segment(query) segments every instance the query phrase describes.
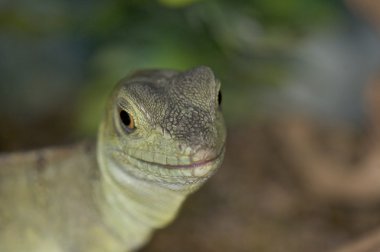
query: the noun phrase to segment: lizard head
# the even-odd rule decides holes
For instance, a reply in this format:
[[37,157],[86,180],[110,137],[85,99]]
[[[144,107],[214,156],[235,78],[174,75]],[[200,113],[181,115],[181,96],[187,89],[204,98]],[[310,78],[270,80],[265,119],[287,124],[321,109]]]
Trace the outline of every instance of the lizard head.
[[225,148],[226,131],[221,110],[221,98],[220,83],[215,77],[210,68],[202,66],[183,72],[168,70],[151,70],[137,72],[126,78],[121,80],[112,93],[99,133],[98,151],[102,159],[131,176],[158,184],[172,190],[188,192],[195,190],[212,175],[222,162]]

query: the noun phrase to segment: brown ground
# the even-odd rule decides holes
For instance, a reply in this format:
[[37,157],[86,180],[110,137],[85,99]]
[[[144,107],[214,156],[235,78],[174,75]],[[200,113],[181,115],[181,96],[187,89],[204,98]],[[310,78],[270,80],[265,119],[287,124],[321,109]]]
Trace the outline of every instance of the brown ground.
[[[240,128],[229,131],[228,148],[226,158],[223,166],[215,176],[199,191],[190,197],[183,208],[178,219],[168,228],[158,231],[149,245],[141,251],[160,251],[257,251],[261,252],[294,251],[329,251],[352,238],[365,233],[380,224],[380,205],[371,201],[365,207],[361,207],[350,201],[337,202],[321,195],[316,195],[305,186],[288,154],[287,145],[284,141],[284,137],[279,132],[284,128],[282,124],[272,123],[265,123],[247,128]],[[352,143],[352,136],[345,140]],[[335,143],[342,141],[339,136]]]

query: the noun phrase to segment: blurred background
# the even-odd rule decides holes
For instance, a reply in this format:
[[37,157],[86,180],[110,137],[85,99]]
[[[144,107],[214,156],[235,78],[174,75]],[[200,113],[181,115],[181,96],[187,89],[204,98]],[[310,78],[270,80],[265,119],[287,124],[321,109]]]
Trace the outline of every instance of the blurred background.
[[177,0],[133,1],[71,1],[55,0],[32,2],[24,0],[10,1],[2,0],[0,6],[0,150],[32,147],[58,143],[81,136],[94,134],[103,111],[105,98],[118,80],[133,70],[143,68],[165,68],[186,69],[200,64],[211,66],[222,81],[225,100],[224,111],[229,125],[249,122],[260,116],[260,109],[270,110],[298,108],[299,103],[316,113],[332,118],[346,119],[357,122],[362,119],[360,92],[369,73],[375,69],[380,60],[379,40],[361,16],[351,11],[345,2],[325,0],[314,1],[292,0],[278,2],[261,0],[251,1],[209,1]]
[[159,232],[143,251],[329,251],[380,226],[380,147],[380,36],[380,4],[375,0],[289,0],[279,1],[257,0],[248,1],[180,0],[137,0],[121,1],[79,0],[75,1],[53,0],[30,1],[24,0],[0,1],[0,153],[68,143],[84,138],[94,138],[107,96],[117,81],[133,70],[144,68],[171,68],[183,70],[198,65],[209,65],[223,84],[223,109],[229,131],[228,149],[225,163],[218,174],[185,204],[183,212],[173,225]]

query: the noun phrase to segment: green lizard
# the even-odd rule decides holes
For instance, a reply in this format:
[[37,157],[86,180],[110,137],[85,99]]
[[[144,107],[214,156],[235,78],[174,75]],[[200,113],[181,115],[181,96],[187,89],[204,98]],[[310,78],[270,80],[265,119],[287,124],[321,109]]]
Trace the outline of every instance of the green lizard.
[[136,250],[146,243],[155,229],[163,227],[172,221],[186,197],[202,185],[215,171],[221,164],[225,149],[226,131],[220,107],[221,100],[220,83],[209,68],[201,66],[185,72],[180,72],[169,70],[151,70],[136,72],[129,77],[120,81],[110,97],[104,118],[100,126],[97,143],[83,143],[61,148],[52,148],[22,153],[0,155],[0,251],[13,252],[68,252],[87,251],[94,252],[122,252]]

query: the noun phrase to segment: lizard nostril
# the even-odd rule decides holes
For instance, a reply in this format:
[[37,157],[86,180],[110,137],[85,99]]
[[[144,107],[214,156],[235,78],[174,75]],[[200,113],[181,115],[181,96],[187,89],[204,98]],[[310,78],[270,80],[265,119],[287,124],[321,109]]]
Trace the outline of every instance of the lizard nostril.
[[178,147],[180,151],[184,151],[185,147],[183,144],[179,144]]

